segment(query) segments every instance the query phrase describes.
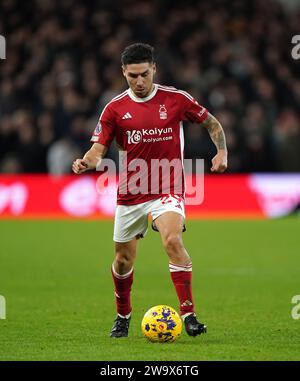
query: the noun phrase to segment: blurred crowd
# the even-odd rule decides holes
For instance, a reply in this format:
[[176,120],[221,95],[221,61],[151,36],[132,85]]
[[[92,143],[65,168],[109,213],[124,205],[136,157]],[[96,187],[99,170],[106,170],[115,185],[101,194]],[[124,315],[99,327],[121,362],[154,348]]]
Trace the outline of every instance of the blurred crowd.
[[[18,0],[0,0],[0,34],[6,37],[6,60],[0,60],[0,173],[42,172],[57,173],[69,173],[72,161],[83,154],[91,146],[89,140],[102,109],[110,99],[128,87],[120,69],[120,55],[125,46],[134,42],[146,42],[155,46],[158,68],[156,82],[186,90],[220,120],[226,133],[229,152],[229,172],[291,172],[300,171],[300,62],[291,58],[292,36],[300,33],[300,9],[286,9],[282,3],[272,0],[214,0],[210,1],[138,0],[109,1],[43,0],[22,1]],[[215,150],[206,130],[196,125],[185,124],[186,158],[206,158],[207,171]],[[107,155],[112,158],[118,157],[114,144]]]

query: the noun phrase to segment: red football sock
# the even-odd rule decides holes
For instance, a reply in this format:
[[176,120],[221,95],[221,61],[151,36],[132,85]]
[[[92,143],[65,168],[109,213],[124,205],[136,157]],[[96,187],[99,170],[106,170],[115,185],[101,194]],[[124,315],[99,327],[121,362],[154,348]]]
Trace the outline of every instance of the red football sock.
[[127,273],[123,275],[118,274],[115,270],[113,266],[111,270],[115,288],[115,292],[116,300],[115,298],[117,309],[117,313],[123,317],[129,317],[126,315],[130,315],[132,309],[131,306],[130,293],[131,295],[131,288],[133,281],[133,268]]
[[180,304],[180,313],[184,318],[184,316],[194,312],[194,304],[192,294],[192,285],[191,287],[192,279],[192,263],[185,266],[169,263],[169,268],[172,280],[175,287],[176,291]]

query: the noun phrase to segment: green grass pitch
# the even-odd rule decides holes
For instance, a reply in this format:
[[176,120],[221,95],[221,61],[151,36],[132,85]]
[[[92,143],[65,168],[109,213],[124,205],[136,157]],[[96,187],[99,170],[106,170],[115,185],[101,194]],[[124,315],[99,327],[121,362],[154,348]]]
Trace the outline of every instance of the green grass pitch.
[[194,297],[199,318],[208,325],[208,333],[200,337],[188,337],[185,332],[175,343],[157,344],[147,342],[141,333],[140,322],[147,309],[158,304],[168,304],[178,309],[178,303],[168,270],[168,259],[161,246],[159,234],[149,230],[146,238],[140,241],[136,264],[132,297],[133,313],[129,337],[124,339],[112,339],[108,337],[115,314],[114,297],[110,269],[113,258],[112,222],[94,221],[0,221],[0,294],[6,298],[7,319],[0,321],[0,360],[188,360],[300,360],[300,320],[291,319],[292,297],[300,293],[300,263],[299,218],[275,220],[231,221],[188,221],[184,241],[193,261],[193,281]]

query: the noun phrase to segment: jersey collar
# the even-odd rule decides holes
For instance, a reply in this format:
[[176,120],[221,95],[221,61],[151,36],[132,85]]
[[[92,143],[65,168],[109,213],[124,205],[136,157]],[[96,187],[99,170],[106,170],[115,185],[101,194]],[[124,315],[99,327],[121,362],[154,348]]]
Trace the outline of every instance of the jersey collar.
[[153,98],[156,94],[158,89],[158,85],[156,84],[154,84],[154,88],[152,92],[146,97],[142,98],[136,97],[130,88],[127,91],[128,94],[131,99],[136,102],[146,102]]

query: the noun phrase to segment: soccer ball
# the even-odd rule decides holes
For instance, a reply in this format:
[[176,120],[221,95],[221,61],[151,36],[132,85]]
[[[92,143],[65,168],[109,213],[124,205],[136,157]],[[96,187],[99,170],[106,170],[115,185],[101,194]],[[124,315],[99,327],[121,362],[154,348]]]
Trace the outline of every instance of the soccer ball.
[[143,334],[146,338],[152,342],[172,342],[176,340],[181,334],[182,330],[182,321],[179,315],[172,307],[165,305],[159,305],[151,308],[146,312],[142,320],[141,326]]

